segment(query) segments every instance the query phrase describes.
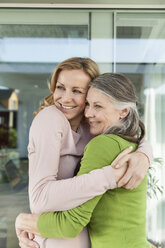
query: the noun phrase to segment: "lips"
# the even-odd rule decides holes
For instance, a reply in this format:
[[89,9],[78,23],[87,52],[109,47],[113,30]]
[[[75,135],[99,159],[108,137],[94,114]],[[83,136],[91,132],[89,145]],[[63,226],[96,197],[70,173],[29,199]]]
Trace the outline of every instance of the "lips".
[[62,107],[62,108],[67,109],[73,109],[75,107],[63,106]]
[[63,109],[67,110],[74,109],[76,107],[74,106],[69,106],[63,105],[59,103],[60,107]]
[[93,126],[95,126],[96,122],[92,121],[93,122],[89,121],[89,125],[92,127]]

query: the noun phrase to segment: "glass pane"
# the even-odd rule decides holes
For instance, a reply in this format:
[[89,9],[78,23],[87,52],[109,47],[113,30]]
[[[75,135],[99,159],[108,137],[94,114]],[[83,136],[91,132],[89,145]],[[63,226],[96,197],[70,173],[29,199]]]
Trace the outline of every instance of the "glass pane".
[[91,15],[91,39],[90,48],[91,55],[90,57],[95,61],[96,61],[99,66],[101,73],[108,72],[112,72],[113,68],[113,66],[112,68],[114,56],[113,31],[113,14],[107,11],[103,12],[104,11],[95,12],[94,10]]
[[29,207],[27,191],[28,177],[28,168],[27,149],[29,128],[33,119],[33,113],[39,106],[44,97],[49,94],[47,82],[50,78],[55,66],[64,59],[75,56],[90,57],[98,63],[102,72],[108,71],[112,71],[113,51],[112,13],[103,11],[61,10],[39,10],[35,9],[31,10],[23,9],[1,9],[0,12],[0,141],[0,233],[0,248],[13,248],[18,247],[18,242],[15,234],[15,230],[14,226],[15,218],[20,212],[29,212]]
[[27,154],[28,136],[29,128],[33,118],[33,112],[38,108],[40,103],[49,92],[47,83],[57,63],[69,57],[78,56],[89,56],[88,29],[87,21],[79,25],[69,24],[66,18],[65,24],[59,25],[19,24],[0,24],[0,115],[0,248],[4,247],[11,248],[18,247],[18,242],[15,233],[14,224],[16,215],[21,212],[29,212],[29,206],[27,193],[28,183],[28,163]]
[[[146,126],[146,134],[147,140],[149,140],[153,148],[155,162],[156,164],[156,158],[162,158],[165,162],[165,135],[163,127],[165,126],[165,111],[163,106],[165,106],[165,31],[164,27],[165,23],[165,15],[156,13],[118,13],[116,21],[116,68],[117,72],[121,72],[127,74],[128,76],[133,82],[136,89],[139,100],[139,105],[141,116]],[[149,206],[148,211],[148,238],[158,242],[163,241],[165,236],[165,226],[163,220],[164,203],[163,196],[158,195],[159,201],[153,197],[148,203]],[[159,182],[160,185],[165,185],[163,176],[165,172],[164,168],[160,167],[158,162],[155,167],[156,167],[155,175]]]

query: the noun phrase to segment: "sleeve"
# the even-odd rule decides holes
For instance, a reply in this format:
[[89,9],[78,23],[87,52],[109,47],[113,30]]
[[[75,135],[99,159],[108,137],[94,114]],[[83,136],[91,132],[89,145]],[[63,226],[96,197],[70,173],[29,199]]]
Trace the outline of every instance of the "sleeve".
[[29,154],[29,190],[30,208],[33,213],[39,213],[51,211],[61,211],[73,208],[78,206],[98,195],[102,194],[111,188],[115,188],[116,184],[115,179],[110,166],[100,169],[95,170],[87,174],[72,178],[63,180],[57,180],[58,169],[60,157],[60,151],[63,137],[68,127],[64,118],[52,110],[48,111],[41,110],[44,112],[36,116],[31,127],[30,131],[29,148],[28,146]]
[[[59,238],[76,237],[81,231],[89,222],[91,218],[94,209],[102,196],[101,195],[92,199],[78,207],[73,209],[61,212],[55,212],[43,213],[39,218],[37,224],[38,229],[42,237],[51,238]],[[101,137],[97,137],[88,144],[85,150],[84,155],[81,162],[81,167],[79,172],[79,176],[84,173],[88,173],[90,170],[97,169],[101,167],[101,165],[105,165],[111,163],[118,154],[119,154],[120,150],[118,142],[112,139],[108,140],[103,136],[99,136]]]
[[139,145],[136,151],[143,153],[148,157],[150,165],[152,163],[153,157],[153,153],[152,148],[149,142],[144,139],[143,138]]

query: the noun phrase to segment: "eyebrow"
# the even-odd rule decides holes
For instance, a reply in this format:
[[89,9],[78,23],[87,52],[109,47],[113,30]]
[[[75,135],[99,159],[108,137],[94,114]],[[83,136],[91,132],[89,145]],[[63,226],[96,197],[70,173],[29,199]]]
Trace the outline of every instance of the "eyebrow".
[[72,87],[75,89],[80,89],[85,90],[85,88],[80,87],[76,86],[78,87]]
[[[94,104],[103,104],[101,102],[97,101],[95,102],[92,103]],[[88,101],[87,97],[86,100],[87,101]]]
[[63,85],[64,85],[64,84],[58,81],[55,83],[59,83]]
[[101,102],[97,101],[98,102],[94,102],[94,104],[103,104]]
[[[80,87],[76,86],[72,88],[75,89],[80,89],[85,90],[87,89]],[[59,81],[55,82],[58,83],[62,84],[60,85],[66,86],[64,84]]]

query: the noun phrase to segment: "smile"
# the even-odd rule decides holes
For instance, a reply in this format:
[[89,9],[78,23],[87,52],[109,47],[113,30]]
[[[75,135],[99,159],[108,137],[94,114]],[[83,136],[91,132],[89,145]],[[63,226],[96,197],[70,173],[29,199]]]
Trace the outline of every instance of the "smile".
[[89,125],[92,126],[96,125],[96,122],[89,122]]
[[61,104],[59,105],[64,109],[71,109],[76,108],[71,106],[66,106]]

